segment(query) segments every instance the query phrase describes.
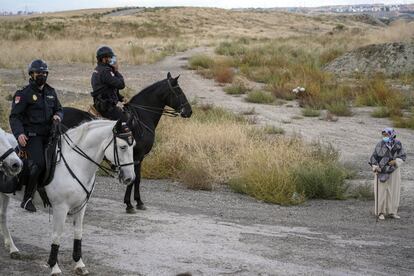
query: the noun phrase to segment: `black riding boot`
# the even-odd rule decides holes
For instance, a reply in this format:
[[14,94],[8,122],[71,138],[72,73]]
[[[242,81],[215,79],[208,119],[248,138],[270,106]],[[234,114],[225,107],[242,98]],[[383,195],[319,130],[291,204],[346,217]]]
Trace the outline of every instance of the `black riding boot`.
[[36,209],[32,201],[33,196],[36,191],[37,183],[38,173],[34,164],[30,164],[32,165],[29,165],[30,171],[29,176],[24,179],[25,190],[23,198],[23,200],[20,206],[30,212],[36,212]]

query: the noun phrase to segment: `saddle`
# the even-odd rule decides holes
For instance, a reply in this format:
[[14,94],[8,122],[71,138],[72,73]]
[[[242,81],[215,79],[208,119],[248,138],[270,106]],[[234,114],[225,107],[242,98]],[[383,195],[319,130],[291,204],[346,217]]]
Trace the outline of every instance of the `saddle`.
[[91,105],[89,105],[89,107],[87,111],[87,112],[93,116],[98,118],[102,118],[103,117],[96,109],[93,104]]

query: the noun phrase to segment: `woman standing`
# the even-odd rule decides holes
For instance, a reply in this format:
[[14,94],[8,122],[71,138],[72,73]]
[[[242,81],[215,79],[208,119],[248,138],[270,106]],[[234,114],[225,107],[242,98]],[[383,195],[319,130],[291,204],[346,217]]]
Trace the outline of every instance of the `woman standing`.
[[406,154],[400,141],[396,139],[396,134],[393,128],[385,128],[382,132],[383,138],[376,146],[374,151],[370,159],[370,164],[375,175],[374,182],[375,206],[375,213],[380,220],[384,220],[386,215],[392,218],[400,219],[400,218],[397,214],[400,198],[400,194],[401,176],[400,167],[406,159]]

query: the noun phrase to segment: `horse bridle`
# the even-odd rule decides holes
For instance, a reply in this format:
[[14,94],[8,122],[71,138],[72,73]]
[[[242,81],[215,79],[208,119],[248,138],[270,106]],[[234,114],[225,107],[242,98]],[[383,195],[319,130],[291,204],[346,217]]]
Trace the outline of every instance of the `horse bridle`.
[[[167,78],[167,82],[171,92],[173,93],[169,95],[175,95],[178,100],[180,104],[178,108],[173,111],[176,113],[178,113],[178,115],[181,114],[181,111],[184,107],[184,106],[189,105],[188,99],[184,104],[181,100],[181,98],[178,94],[175,89],[181,89],[179,85],[173,86],[172,85],[169,78],[168,80]],[[180,111],[178,111],[179,109]]]
[[180,86],[177,84],[176,86],[172,86],[170,79],[166,79],[169,88],[171,93],[169,93],[162,99],[164,99],[170,96],[175,96],[178,100],[180,104],[177,108],[172,110],[170,109],[154,107],[130,103],[130,102],[126,103],[125,106],[126,107],[130,106],[136,108],[153,113],[161,115],[163,115],[171,117],[176,117],[180,115],[182,110],[186,105],[190,105],[188,101],[188,99],[186,102],[182,102],[180,97],[177,92],[176,89],[180,89]]
[[[122,164],[120,164],[119,159],[119,154],[117,149],[117,145],[116,138],[124,139],[130,147],[133,143],[134,139],[131,131],[123,133],[117,133],[113,128],[113,137],[109,142],[104,149],[104,153],[108,147],[113,143],[114,145],[114,159],[115,163],[109,168],[103,166],[95,161],[73,142],[66,132],[64,133],[60,132],[64,139],[67,144],[77,153],[86,159],[94,164],[100,169],[106,173],[109,177],[116,177],[111,173],[118,173],[122,167],[128,166],[137,164],[133,162]],[[79,212],[80,212],[89,200],[94,188],[96,181],[96,176],[93,182],[92,187],[90,191],[84,185],[69,166],[60,149],[60,156],[64,163],[67,169],[71,175],[78,183],[82,187],[86,194],[86,199],[79,207],[75,207],[76,213],[75,211],[69,212],[70,216]]]
[[[112,138],[105,147],[104,152],[113,142],[114,146],[114,160],[115,164],[112,164],[111,168],[105,167],[95,161],[73,142],[67,134],[66,132],[62,134],[67,144],[71,146],[74,151],[97,166],[109,176],[114,177],[111,173],[118,173],[121,168],[126,166],[135,165],[135,162],[126,163],[124,164],[120,164],[119,159],[119,155],[117,147],[117,138],[125,140],[130,147],[134,143],[134,139],[131,131],[123,133],[117,133],[114,129]],[[62,153],[59,154],[63,157]]]
[[7,150],[4,154],[0,156],[0,168],[3,168],[3,164],[5,160],[11,153],[15,152],[15,149],[11,148]]

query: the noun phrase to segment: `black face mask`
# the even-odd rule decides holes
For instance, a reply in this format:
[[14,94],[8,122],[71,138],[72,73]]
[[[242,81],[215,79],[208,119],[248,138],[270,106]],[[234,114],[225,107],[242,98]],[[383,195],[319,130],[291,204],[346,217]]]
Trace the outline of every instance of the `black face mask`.
[[47,79],[47,75],[37,75],[35,81],[36,85],[40,87],[44,85],[46,83]]

